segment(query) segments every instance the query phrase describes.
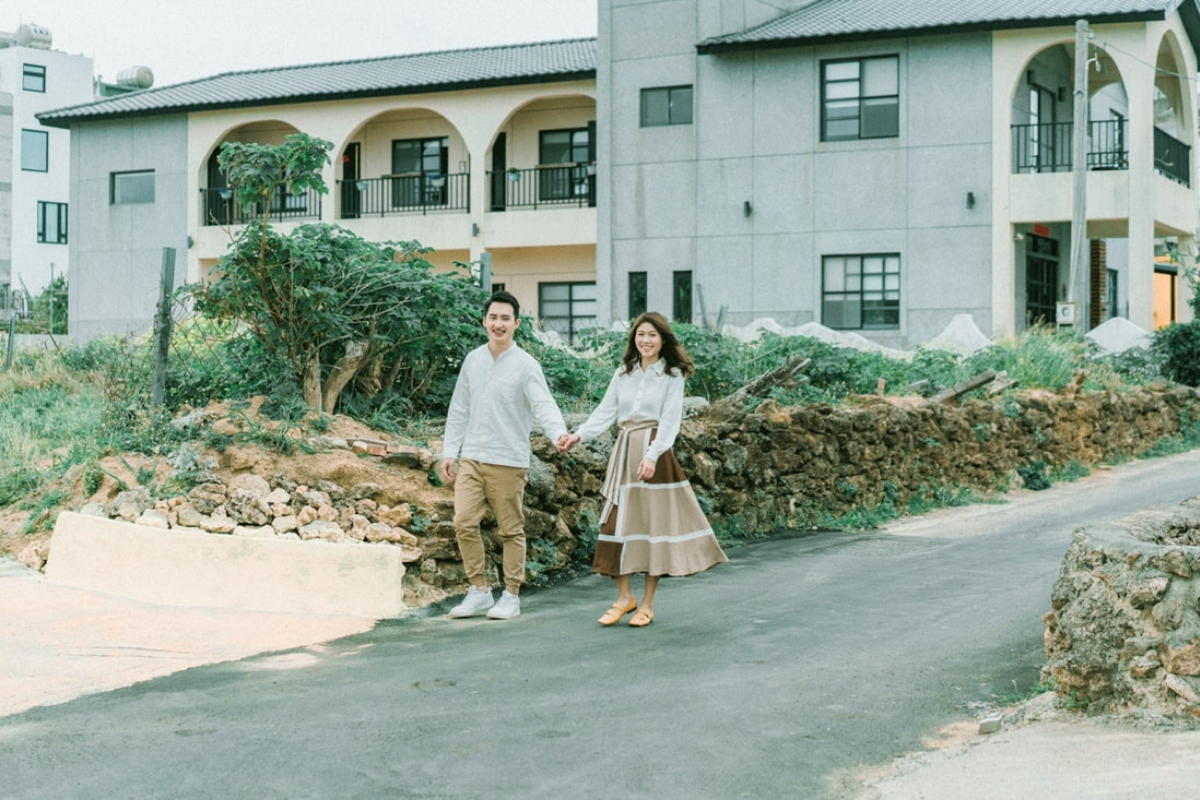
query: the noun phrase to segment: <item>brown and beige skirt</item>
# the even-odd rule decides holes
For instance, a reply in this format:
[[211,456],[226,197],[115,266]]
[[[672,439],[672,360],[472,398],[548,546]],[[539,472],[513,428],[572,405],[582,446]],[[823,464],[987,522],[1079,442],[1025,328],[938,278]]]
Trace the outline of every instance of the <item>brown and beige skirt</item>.
[[670,449],[658,458],[654,475],[647,481],[637,480],[637,468],[656,432],[656,422],[622,422],[610,460],[602,494],[605,501],[601,516],[601,525],[592,568],[593,572],[611,576],[645,573],[656,576],[684,576],[703,571],[728,559],[720,547],[689,482]]

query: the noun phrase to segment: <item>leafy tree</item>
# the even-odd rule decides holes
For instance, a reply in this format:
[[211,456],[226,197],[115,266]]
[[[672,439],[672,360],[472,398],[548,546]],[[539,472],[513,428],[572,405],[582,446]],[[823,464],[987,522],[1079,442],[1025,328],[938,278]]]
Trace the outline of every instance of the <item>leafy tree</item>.
[[332,413],[343,391],[355,381],[358,391],[370,396],[397,388],[409,398],[430,388],[458,365],[467,348],[468,336],[480,337],[482,290],[457,275],[435,274],[419,243],[374,244],[340,227],[326,224],[302,225],[285,234],[270,226],[271,199],[279,192],[327,191],[318,173],[332,144],[297,133],[278,146],[227,142],[218,158],[242,207],[262,214],[238,234],[229,252],[220,260],[211,283],[191,288],[199,312],[220,320],[241,322],[266,351],[282,356],[300,386],[307,406]]

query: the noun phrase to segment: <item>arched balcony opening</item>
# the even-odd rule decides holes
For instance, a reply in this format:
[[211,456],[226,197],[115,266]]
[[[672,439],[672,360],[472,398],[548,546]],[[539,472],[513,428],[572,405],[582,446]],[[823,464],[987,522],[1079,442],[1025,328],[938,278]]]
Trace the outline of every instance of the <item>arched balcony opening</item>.
[[507,118],[494,137],[488,155],[490,161],[487,173],[489,210],[494,212],[547,207],[596,207],[596,146],[595,99],[585,95],[538,98],[518,108]]
[[[1073,169],[1074,153],[1074,52],[1065,44],[1056,44],[1041,51],[1030,60],[1018,83],[1012,104],[1012,148],[1013,172],[1020,174],[1066,172]],[[1109,54],[1099,48],[1094,48],[1088,75],[1088,123],[1086,156],[1088,170],[1123,170],[1128,168],[1128,97],[1119,69]]]
[[205,161],[204,172],[200,179],[202,226],[219,226],[240,225],[263,217],[268,211],[273,221],[293,221],[319,219],[321,212],[321,194],[310,189],[293,194],[281,189],[270,202],[269,207],[262,202],[248,209],[236,201],[235,193],[218,161],[221,148],[224,143],[235,142],[274,145],[282,144],[288,135],[300,132],[294,126],[278,120],[263,120],[239,126],[230,130],[214,145]]
[[436,112],[422,108],[406,108],[385,112],[366,121],[350,135],[335,158],[338,211],[340,220],[399,215],[421,215],[470,212],[470,155],[463,138],[451,122]]
[[1183,68],[1181,58],[1176,54],[1174,37],[1165,37],[1160,44],[1157,56],[1154,89],[1154,158],[1155,170],[1164,177],[1190,187],[1191,165],[1191,147],[1184,141],[1192,138],[1181,133],[1190,130],[1191,105],[1187,98],[1188,85],[1186,80],[1181,77]]

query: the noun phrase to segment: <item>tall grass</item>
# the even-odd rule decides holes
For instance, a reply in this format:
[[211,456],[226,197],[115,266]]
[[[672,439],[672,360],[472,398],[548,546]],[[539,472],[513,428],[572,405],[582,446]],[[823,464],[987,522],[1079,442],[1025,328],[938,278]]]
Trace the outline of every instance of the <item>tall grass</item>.
[[105,406],[104,399],[90,375],[67,369],[56,354],[25,354],[15,363],[12,371],[0,373],[0,506],[29,501],[45,484],[71,465],[90,458],[102,449],[101,424]]

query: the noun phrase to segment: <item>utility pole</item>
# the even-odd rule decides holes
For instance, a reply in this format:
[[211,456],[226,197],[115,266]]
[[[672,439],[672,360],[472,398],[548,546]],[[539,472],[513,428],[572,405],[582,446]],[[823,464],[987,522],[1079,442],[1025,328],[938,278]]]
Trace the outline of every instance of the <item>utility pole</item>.
[[[1088,21],[1080,19],[1075,25],[1073,147],[1073,211],[1071,231],[1071,251],[1069,277],[1067,288],[1067,302],[1071,307],[1069,324],[1074,325],[1082,316],[1082,312],[1075,308],[1076,281],[1080,274],[1087,275],[1087,267],[1083,261],[1088,257],[1086,201],[1088,112],[1088,40],[1090,36]],[[1064,321],[1060,312],[1060,321]]]

